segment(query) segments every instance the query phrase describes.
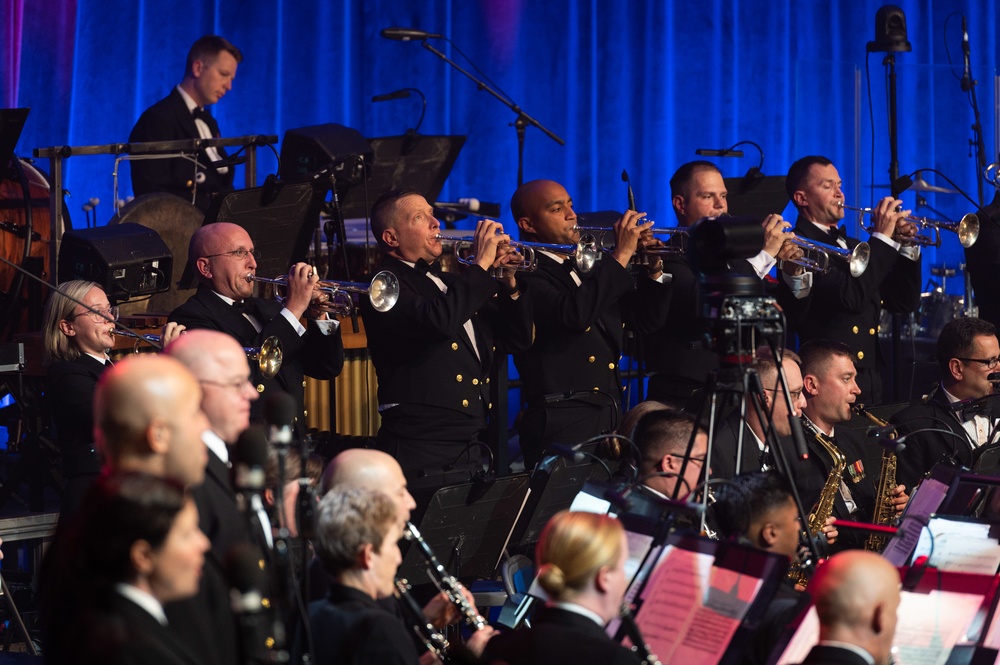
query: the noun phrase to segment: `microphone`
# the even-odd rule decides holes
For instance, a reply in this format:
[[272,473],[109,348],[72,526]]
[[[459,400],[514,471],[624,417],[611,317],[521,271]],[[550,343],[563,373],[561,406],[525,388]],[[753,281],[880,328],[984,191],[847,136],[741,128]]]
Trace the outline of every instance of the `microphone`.
[[968,92],[972,89],[973,85],[971,74],[969,41],[966,16],[962,15],[962,47],[964,63],[964,72],[961,81],[961,87],[962,91]]
[[563,444],[553,443],[547,446],[546,450],[575,463],[582,463],[587,459],[587,455],[583,452],[579,451],[576,447],[571,447]]
[[292,441],[292,424],[295,418],[297,407],[294,399],[286,393],[276,392],[265,401],[265,420],[270,427],[268,441],[273,445],[289,445]]
[[723,157],[735,157],[740,158],[744,156],[744,152],[740,150],[722,149],[696,149],[695,153],[700,156]]
[[451,211],[476,213],[484,217],[500,218],[500,204],[496,203],[481,201],[475,198],[459,198],[457,202],[434,202],[433,207]]
[[633,190],[631,186],[629,177],[627,170],[623,169],[621,176],[623,182],[627,183],[627,190],[628,210],[637,211],[634,194]]
[[268,619],[265,608],[264,583],[264,576],[259,564],[259,555],[247,543],[235,543],[226,554],[224,561],[227,582],[230,588],[230,607],[237,621],[238,643],[241,663],[260,663],[267,662],[266,644],[268,631]]
[[233,479],[234,488],[239,492],[254,493],[261,493],[265,488],[265,470],[268,454],[268,444],[264,429],[260,426],[252,425],[239,435],[234,452]]
[[375,103],[410,97],[411,95],[409,89],[401,89],[393,92],[372,96],[371,101]]
[[380,34],[384,38],[401,41],[422,40],[433,38],[445,38],[442,35],[409,28],[393,27],[382,29]]
[[884,426],[870,426],[867,430],[867,437],[877,439],[878,444],[892,452],[898,454],[902,453],[906,448],[904,441],[908,435],[892,438],[897,432],[896,426],[891,425]]

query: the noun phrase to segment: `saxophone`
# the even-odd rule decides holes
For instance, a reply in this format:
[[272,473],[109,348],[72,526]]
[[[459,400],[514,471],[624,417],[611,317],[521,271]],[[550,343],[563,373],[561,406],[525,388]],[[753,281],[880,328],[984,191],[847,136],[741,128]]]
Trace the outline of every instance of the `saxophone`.
[[[815,538],[820,534],[828,518],[832,515],[836,497],[839,491],[843,472],[847,466],[845,458],[832,441],[821,432],[807,419],[803,419],[802,423],[816,439],[829,455],[833,464],[822,490],[819,500],[808,517],[808,532],[811,538]],[[809,581],[804,568],[800,564],[792,567],[787,575],[798,584],[804,586]]]
[[[887,525],[893,520],[895,513],[892,503],[892,494],[897,484],[896,479],[897,458],[895,453],[887,449],[883,449],[881,468],[872,523],[879,525]],[[887,543],[889,536],[883,533],[871,533],[866,541],[865,550],[881,552]],[[889,423],[869,412],[864,405],[855,403],[852,407],[852,411],[857,415],[864,416],[880,427],[888,427]],[[894,432],[888,438],[895,439],[898,433]]]

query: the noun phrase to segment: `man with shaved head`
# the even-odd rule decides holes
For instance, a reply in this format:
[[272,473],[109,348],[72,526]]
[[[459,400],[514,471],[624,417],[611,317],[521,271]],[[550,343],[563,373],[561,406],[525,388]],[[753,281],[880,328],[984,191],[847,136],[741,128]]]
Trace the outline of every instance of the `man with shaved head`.
[[844,664],[849,665],[888,665],[897,622],[897,611],[900,603],[899,578],[897,569],[877,554],[863,551],[846,551],[833,556],[819,567],[809,586],[809,592],[813,597],[820,624],[820,641],[809,653],[802,665]]
[[140,355],[127,358],[105,372],[98,384],[95,395],[95,438],[107,471],[137,471],[175,479],[189,487],[199,485],[203,480],[207,454],[199,438],[209,425],[201,406],[202,389],[192,374],[178,361],[162,356]]
[[[641,235],[654,224],[644,220],[644,213],[628,210],[614,225],[615,249],[590,271],[582,271],[565,252],[536,251],[537,270],[518,277],[532,292],[535,329],[535,341],[527,351],[514,355],[527,408],[521,420],[520,441],[526,467],[530,468],[540,460],[546,447],[552,443],[575,444],[616,428],[622,401],[622,379],[619,369],[626,323],[637,332],[652,332],[663,325],[669,304],[670,286],[662,274],[662,261],[656,258],[636,280],[627,269],[637,249],[654,242],[652,235]],[[511,211],[525,241],[574,247],[581,239],[571,196],[561,184],[548,180],[534,180],[520,186],[511,198]]]
[[[189,247],[188,264],[200,280],[197,293],[172,312],[168,320],[184,324],[188,330],[207,329],[223,332],[235,338],[242,347],[261,347],[266,339],[276,337],[281,344],[283,356],[280,370],[273,379],[265,378],[257,367],[251,376],[255,389],[264,399],[273,391],[284,391],[297,401],[296,430],[306,432],[303,390],[304,374],[319,379],[333,379],[339,374],[343,364],[343,349],[338,321],[319,309],[329,298],[315,289],[319,278],[307,263],[295,263],[288,272],[284,303],[252,297],[255,284],[247,279],[257,274],[256,253],[253,242],[246,230],[235,224],[220,222],[201,227],[193,234]],[[252,415],[255,422],[263,419],[263,398],[252,407]],[[308,329],[299,321],[304,317],[308,318]]]

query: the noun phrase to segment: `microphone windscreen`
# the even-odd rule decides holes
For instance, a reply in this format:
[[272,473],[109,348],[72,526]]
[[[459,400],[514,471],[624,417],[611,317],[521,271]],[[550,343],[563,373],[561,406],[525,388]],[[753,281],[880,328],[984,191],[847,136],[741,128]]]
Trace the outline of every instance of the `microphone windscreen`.
[[259,426],[251,426],[241,433],[236,443],[234,454],[234,460],[236,464],[248,467],[265,467],[268,456],[268,443],[264,429]]
[[267,399],[264,406],[265,420],[269,425],[278,427],[291,426],[294,420],[297,408],[295,400],[289,395],[283,392],[274,392]]

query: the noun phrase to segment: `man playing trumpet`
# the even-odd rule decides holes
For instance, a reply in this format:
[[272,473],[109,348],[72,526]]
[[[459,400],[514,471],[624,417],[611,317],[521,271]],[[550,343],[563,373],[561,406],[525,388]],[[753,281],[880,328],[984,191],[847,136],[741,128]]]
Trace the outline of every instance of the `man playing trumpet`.
[[[872,211],[874,227],[869,245],[871,252],[867,269],[858,277],[853,276],[844,262],[832,260],[830,272],[814,275],[813,305],[794,322],[790,316],[789,324],[798,335],[800,345],[817,338],[838,341],[850,347],[858,371],[857,382],[861,390],[860,402],[877,405],[883,400],[879,367],[882,363],[878,336],[881,307],[900,313],[912,312],[918,307],[921,269],[919,247],[907,245],[917,233],[916,225],[905,221],[910,211],[898,209],[902,202],[891,197],[884,197]],[[795,229],[796,233],[806,239],[850,249],[860,243],[857,239],[846,237],[838,226],[844,215],[844,196],[839,172],[829,159],[821,156],[806,156],[790,166],[786,181],[786,189],[799,214]]]
[[[304,374],[318,379],[333,379],[341,372],[344,357],[339,323],[320,308],[329,297],[316,289],[319,278],[307,263],[297,263],[291,266],[287,279],[285,303],[252,297],[257,266],[253,242],[246,230],[236,224],[219,222],[200,227],[193,235],[189,245],[188,263],[199,279],[197,293],[172,312],[168,318],[192,329],[212,329],[232,335],[243,347],[260,347],[268,337],[276,336],[282,345],[283,358],[280,369],[273,379],[264,378],[255,366],[251,380],[262,399],[253,403],[252,420],[262,420],[262,406],[270,390],[285,391],[295,399],[297,404],[296,428],[300,434],[306,431],[303,389]],[[308,328],[299,321],[307,317]]]
[[382,195],[372,207],[371,229],[383,254],[381,268],[397,276],[400,292],[394,308],[378,312],[367,299],[362,299],[362,312],[378,383],[380,422],[377,447],[395,457],[409,479],[467,460],[477,465],[492,404],[490,396],[490,371],[496,354],[521,350],[531,344],[532,333],[529,295],[520,291],[509,269],[494,280],[489,271],[521,261],[499,223],[484,219],[478,223],[472,245],[473,264],[460,274],[441,272],[437,260],[443,252],[439,223],[426,199],[415,190],[395,190]]

